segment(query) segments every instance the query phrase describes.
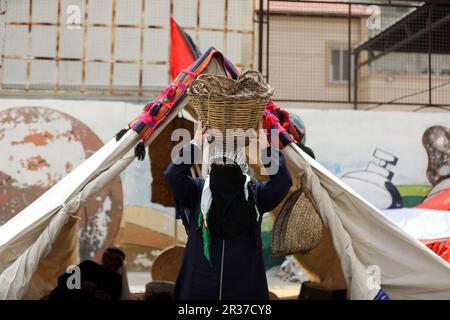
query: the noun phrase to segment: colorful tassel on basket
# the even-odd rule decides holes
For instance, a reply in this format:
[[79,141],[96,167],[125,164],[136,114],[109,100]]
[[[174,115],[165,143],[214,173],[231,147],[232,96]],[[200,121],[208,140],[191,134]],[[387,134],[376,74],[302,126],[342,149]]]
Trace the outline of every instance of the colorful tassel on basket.
[[162,105],[162,100],[160,101],[158,101],[155,103],[153,105],[149,110],[150,115],[155,116],[157,115]]
[[171,85],[167,87],[166,88],[162,93],[162,95],[166,96],[169,100],[173,100],[171,99],[175,96],[176,92],[176,88],[172,85]]
[[115,135],[116,141],[118,141],[127,133],[128,129],[122,129]]

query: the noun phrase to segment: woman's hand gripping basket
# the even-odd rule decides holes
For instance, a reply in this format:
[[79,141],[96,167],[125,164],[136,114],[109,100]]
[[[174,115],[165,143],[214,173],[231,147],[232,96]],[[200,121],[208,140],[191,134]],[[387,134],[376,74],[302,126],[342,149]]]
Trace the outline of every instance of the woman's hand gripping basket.
[[[191,97],[191,102],[197,114],[198,119],[210,129],[219,130],[225,140],[230,132],[226,129],[241,129],[244,133],[250,129],[257,130],[264,111],[273,91],[269,85],[264,82],[262,75],[257,71],[253,70],[249,70],[245,72],[236,80],[224,76],[209,74],[203,74],[197,77],[192,83],[189,90],[189,94]],[[233,136],[240,136],[239,132],[233,131]]]

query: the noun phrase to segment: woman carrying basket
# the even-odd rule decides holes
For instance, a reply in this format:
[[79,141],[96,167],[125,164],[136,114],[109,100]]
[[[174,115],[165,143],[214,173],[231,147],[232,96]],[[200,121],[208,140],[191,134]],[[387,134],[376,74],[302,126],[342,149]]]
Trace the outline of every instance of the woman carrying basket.
[[[292,179],[286,166],[284,156],[278,149],[268,148],[263,149],[262,162],[274,167],[274,161],[278,161],[278,171],[270,176],[270,180],[265,182],[257,182],[248,178],[246,160],[242,149],[230,153],[214,154],[209,161],[209,173],[206,179],[192,178],[189,174],[194,158],[202,153],[199,149],[206,129],[199,124],[194,138],[191,143],[183,146],[177,159],[170,163],[165,173],[165,177],[174,195],[177,205],[177,217],[182,217],[188,234],[188,238],[182,263],[175,286],[175,299],[187,300],[196,299],[228,299],[268,300],[268,289],[262,252],[261,228],[262,214],[271,211],[283,200],[292,184]],[[267,144],[267,137],[261,133],[258,141]],[[190,155],[191,161],[182,162],[185,158],[186,153]],[[271,158],[270,150],[278,155]]]

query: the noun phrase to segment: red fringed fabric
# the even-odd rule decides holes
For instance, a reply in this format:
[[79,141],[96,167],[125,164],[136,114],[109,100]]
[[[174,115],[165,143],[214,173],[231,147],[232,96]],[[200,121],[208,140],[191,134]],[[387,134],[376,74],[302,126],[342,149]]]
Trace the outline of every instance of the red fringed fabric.
[[437,241],[429,241],[423,242],[426,246],[438,255],[445,260],[450,263],[450,238],[443,242]]
[[271,100],[267,105],[263,115],[263,128],[268,130],[268,139],[269,143],[271,142],[270,131],[272,129],[277,129],[279,136],[279,148],[281,149],[285,146],[292,142],[297,143],[301,143],[305,134],[303,130],[301,129],[291,120],[288,112],[282,109]]

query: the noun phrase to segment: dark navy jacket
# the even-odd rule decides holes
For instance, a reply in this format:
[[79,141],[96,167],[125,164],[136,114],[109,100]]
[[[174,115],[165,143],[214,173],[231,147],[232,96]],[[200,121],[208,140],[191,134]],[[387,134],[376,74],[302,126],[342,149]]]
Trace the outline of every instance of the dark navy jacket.
[[[165,173],[165,178],[173,193],[177,206],[177,217],[182,218],[188,234],[188,238],[182,263],[175,286],[175,299],[187,300],[198,299],[268,299],[268,289],[262,252],[261,227],[262,214],[273,209],[283,200],[292,184],[292,180],[288,170],[282,153],[278,151],[279,155],[279,169],[277,173],[271,176],[269,181],[263,182],[252,181],[249,185],[250,196],[254,197],[258,210],[261,214],[260,218],[252,231],[230,240],[222,240],[211,233],[210,253],[211,257],[211,266],[203,255],[203,244],[201,231],[198,227],[197,223],[200,212],[200,202],[204,181],[203,179],[189,177],[191,164],[176,164],[172,162],[168,167]],[[181,149],[180,154],[190,153],[192,160],[199,150],[192,144],[187,144]]]

